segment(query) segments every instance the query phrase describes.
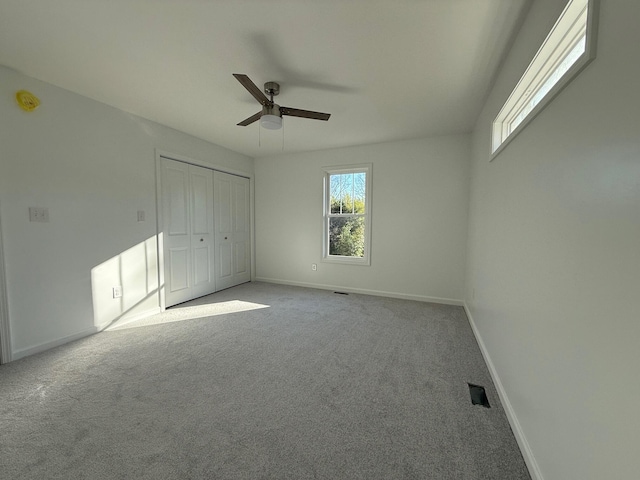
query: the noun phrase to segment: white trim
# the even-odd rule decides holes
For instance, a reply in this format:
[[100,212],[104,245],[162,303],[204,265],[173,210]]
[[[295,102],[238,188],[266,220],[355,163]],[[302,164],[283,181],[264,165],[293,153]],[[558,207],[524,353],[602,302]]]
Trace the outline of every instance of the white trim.
[[[322,167],[323,175],[323,228],[322,251],[321,262],[366,266],[371,266],[371,253],[372,185],[373,179],[372,177],[373,163],[365,163],[363,164],[343,165]],[[354,257],[333,255],[329,255],[329,242],[328,235],[330,215],[330,176],[337,174],[347,174],[350,173],[366,173],[365,188],[365,213],[360,215],[365,218],[365,234],[364,257]]]
[[122,322],[127,323],[139,320],[161,313],[161,310],[159,306],[150,308],[144,311],[133,314],[125,314],[113,320],[111,320],[95,326],[96,333],[101,332],[107,329],[114,324]]
[[[555,65],[565,57],[556,58],[553,53],[565,39],[561,37],[568,33],[558,28],[567,28],[572,26],[577,6],[570,0],[547,37],[497,115],[492,123],[490,135],[491,154],[489,162],[495,159],[518,134],[523,131],[526,127],[569,83],[575,79],[578,75],[596,56],[597,34],[597,21],[599,9],[599,0],[587,0],[586,37],[585,51],[573,64],[538,103],[512,131],[508,132],[508,125],[517,115],[526,102],[522,99],[526,91],[530,91],[531,96],[535,95],[538,89],[555,69]],[[545,76],[542,80],[538,78],[542,72]],[[565,18],[567,11],[571,14]]]
[[465,300],[463,304],[468,320],[487,366],[507,417],[530,474],[533,480],[544,480],[543,476],[524,433],[509,399],[493,362],[474,321],[469,308]]
[[93,326],[74,334],[51,341],[42,343],[34,346],[18,350],[13,352],[12,360],[16,360],[51,349],[82,338],[98,333],[100,330],[97,326]]
[[406,294],[398,292],[393,292],[349,287],[305,282],[300,282],[264,277],[256,277],[255,281],[260,282],[312,288],[350,293],[369,295],[409,300],[425,302],[458,306],[463,306],[463,300],[454,299],[410,294]]
[[255,281],[256,264],[256,260],[255,229],[255,185],[253,176],[249,177],[250,185],[250,198],[249,202],[250,214],[250,253],[251,257],[250,262],[250,277],[251,281]]
[[212,163],[165,151],[156,148],[155,150],[156,166],[157,164],[157,160],[161,157],[189,164],[227,173],[234,175],[251,179],[254,175],[245,171],[238,170],[217,164]]
[[57,339],[13,352],[12,360],[17,360],[28,356],[46,351],[53,348],[61,346],[70,342],[90,336],[103,331],[116,322],[124,321],[127,323],[145,318],[156,314],[161,313],[159,307],[155,307],[130,316],[125,315],[114,321],[110,321],[84,329],[76,333]]
[[163,230],[162,199],[162,189],[161,185],[162,173],[162,158],[164,155],[156,148],[155,157],[156,179],[156,229],[157,251],[158,285],[158,289],[159,307],[161,311],[165,311],[166,305],[164,282],[164,240],[161,234]]
[[0,222],[0,364],[8,363],[13,360],[11,345],[10,322],[9,316],[8,299],[6,278],[2,237],[2,233],[1,220]]
[[158,306],[151,309],[135,314],[129,316],[127,315],[101,325],[98,328],[100,332],[106,330],[108,331],[110,326],[117,324],[118,327],[138,321],[160,313],[162,313],[162,309]]

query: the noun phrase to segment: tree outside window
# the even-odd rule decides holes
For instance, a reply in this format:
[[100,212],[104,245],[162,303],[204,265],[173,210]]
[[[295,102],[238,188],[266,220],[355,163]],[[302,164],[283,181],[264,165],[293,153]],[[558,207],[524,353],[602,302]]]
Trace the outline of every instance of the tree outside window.
[[349,169],[333,170],[325,171],[325,259],[364,264],[369,264],[368,239],[369,225],[368,198],[370,166]]

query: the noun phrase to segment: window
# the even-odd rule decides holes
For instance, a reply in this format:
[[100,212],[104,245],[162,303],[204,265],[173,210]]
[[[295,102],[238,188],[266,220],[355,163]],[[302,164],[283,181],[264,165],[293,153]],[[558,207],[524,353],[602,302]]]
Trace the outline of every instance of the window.
[[371,223],[370,219],[371,205],[371,164],[324,169],[324,202],[323,261],[364,265],[370,265],[370,241]]
[[492,135],[492,152],[494,157],[505,147],[509,140],[515,137],[551,100],[563,88],[595,57],[595,0],[569,0],[561,15],[494,121]]

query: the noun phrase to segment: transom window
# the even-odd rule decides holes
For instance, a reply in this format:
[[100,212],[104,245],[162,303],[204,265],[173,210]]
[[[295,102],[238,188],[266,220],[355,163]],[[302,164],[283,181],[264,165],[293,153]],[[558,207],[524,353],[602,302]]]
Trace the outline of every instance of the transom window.
[[569,0],[561,15],[494,121],[492,135],[492,152],[494,157],[519,132],[595,57],[595,0]]
[[332,262],[370,265],[370,244],[371,164],[324,169],[324,219],[323,260]]

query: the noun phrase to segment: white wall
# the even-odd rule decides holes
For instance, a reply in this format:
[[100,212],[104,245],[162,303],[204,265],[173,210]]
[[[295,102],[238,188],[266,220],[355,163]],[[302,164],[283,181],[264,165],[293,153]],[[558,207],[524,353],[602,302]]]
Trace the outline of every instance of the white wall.
[[[470,140],[467,134],[397,142],[298,154],[285,155],[255,160],[256,206],[256,277],[263,280],[444,302],[459,302],[463,297],[464,262],[467,222]],[[371,266],[363,266],[322,263],[322,226],[323,166],[372,163],[373,169]],[[311,263],[319,264],[316,273],[311,270]]]
[[547,480],[639,478],[637,466],[640,440],[640,418],[637,407],[640,391],[638,372],[640,361],[640,116],[640,63],[638,59],[640,4],[637,0],[602,0],[597,58],[490,164],[490,124],[564,6],[557,0],[536,0],[479,118],[474,136],[466,298],[468,308],[520,429],[519,433],[530,449],[529,462],[537,476]]
[[[220,147],[61,89],[0,66],[0,143],[2,147],[0,169],[0,203],[8,288],[8,298],[13,353],[16,358],[91,332],[124,315],[135,315],[158,308],[156,252],[156,205],[155,148],[252,175],[253,160]],[[42,102],[37,111],[26,113],[14,101],[15,92],[22,89],[31,90]],[[48,207],[50,214],[50,223],[29,223],[28,210],[29,206]],[[111,289],[115,285],[123,285],[123,299],[113,299]],[[146,222],[137,222],[137,210],[145,210]]]

